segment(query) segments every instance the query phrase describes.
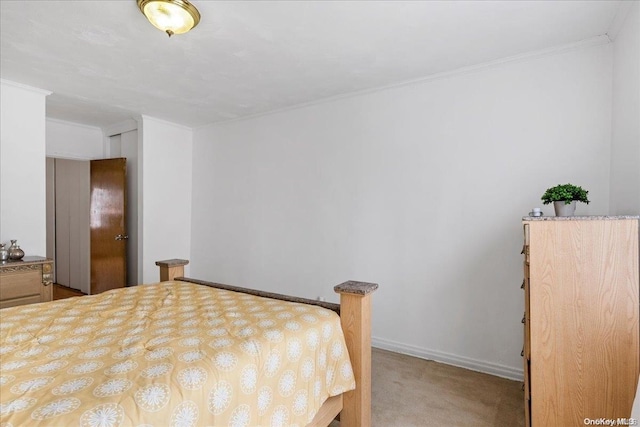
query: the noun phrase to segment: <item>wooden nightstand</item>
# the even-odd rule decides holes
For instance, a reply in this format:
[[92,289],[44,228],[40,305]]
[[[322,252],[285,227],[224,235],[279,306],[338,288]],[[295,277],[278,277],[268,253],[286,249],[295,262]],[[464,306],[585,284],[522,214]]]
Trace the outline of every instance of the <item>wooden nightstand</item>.
[[52,301],[53,261],[43,257],[27,256],[19,261],[11,261],[0,264],[0,309],[15,306],[50,301]]

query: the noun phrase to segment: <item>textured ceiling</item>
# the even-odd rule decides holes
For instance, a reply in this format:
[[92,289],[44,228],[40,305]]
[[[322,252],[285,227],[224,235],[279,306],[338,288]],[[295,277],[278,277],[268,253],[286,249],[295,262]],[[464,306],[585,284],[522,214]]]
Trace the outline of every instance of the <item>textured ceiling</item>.
[[46,106],[50,117],[104,127],[139,113],[190,126],[194,126],[262,113],[342,94],[394,84],[497,59],[583,40],[608,33],[621,1],[434,1],[414,2],[392,1],[290,1],[230,2],[193,0],[203,19],[192,32],[170,38],[150,25],[137,8],[135,0],[101,1],[0,1],[0,74],[1,78],[53,91]]

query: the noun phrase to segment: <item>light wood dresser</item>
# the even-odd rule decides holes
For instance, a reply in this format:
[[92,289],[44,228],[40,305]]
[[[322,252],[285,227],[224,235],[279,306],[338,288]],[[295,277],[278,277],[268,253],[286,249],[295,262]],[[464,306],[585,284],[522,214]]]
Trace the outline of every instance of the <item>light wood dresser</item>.
[[26,256],[22,260],[13,262],[8,262],[0,264],[0,309],[20,305],[50,301],[52,300],[53,265],[53,261],[47,258],[31,256]]
[[525,425],[536,427],[560,427],[583,426],[590,420],[629,418],[636,389],[640,365],[639,330],[639,216],[618,217],[524,217],[524,277],[523,288],[525,292],[524,339]]

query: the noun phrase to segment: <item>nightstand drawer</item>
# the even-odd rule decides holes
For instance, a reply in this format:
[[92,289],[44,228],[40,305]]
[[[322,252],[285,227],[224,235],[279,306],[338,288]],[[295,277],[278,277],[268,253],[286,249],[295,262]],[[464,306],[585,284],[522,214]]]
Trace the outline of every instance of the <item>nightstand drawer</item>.
[[37,295],[39,303],[42,286],[42,275],[41,268],[40,268],[29,271],[24,271],[13,273],[3,273],[0,277],[0,300],[6,300]]
[[26,297],[12,299],[4,300],[0,301],[0,309],[17,306],[22,305],[38,303],[42,302],[40,293],[37,295],[33,295]]
[[52,291],[53,261],[42,257],[28,256],[17,262],[9,262],[0,264],[0,308],[11,307],[21,305],[44,302],[52,300]]

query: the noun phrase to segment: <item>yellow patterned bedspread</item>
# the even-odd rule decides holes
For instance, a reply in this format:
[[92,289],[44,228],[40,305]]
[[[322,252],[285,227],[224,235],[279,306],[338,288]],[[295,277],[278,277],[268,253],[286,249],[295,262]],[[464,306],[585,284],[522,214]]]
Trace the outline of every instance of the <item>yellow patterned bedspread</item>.
[[304,426],[311,420],[326,398],[354,388],[354,379],[338,316],[334,312],[318,307],[269,299],[183,282],[164,282],[110,291],[102,294],[0,310],[0,426],[85,426],[96,427],[131,426]]

